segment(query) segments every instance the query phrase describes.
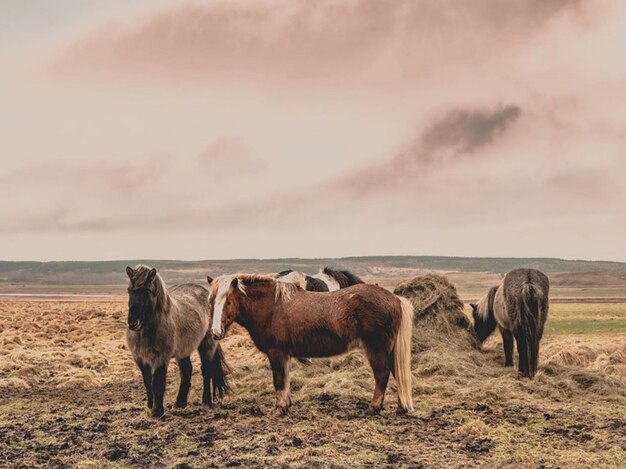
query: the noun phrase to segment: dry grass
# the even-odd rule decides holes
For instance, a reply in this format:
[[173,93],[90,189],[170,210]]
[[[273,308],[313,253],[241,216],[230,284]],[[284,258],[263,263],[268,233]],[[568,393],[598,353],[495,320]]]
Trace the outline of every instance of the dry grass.
[[[417,413],[409,417],[395,416],[395,393],[390,388],[383,415],[367,419],[363,414],[373,391],[373,377],[360,351],[330,360],[318,360],[310,367],[294,364],[292,376],[293,406],[288,418],[270,417],[274,399],[269,366],[240,328],[222,342],[234,373],[234,391],[222,404],[207,412],[200,407],[201,384],[198,362],[195,358],[190,408],[167,411],[165,422],[150,419],[145,411],[141,379],[124,344],[125,303],[117,302],[0,301],[0,442],[0,467],[70,466],[78,467],[202,467],[221,466],[264,467],[569,467],[621,467],[626,449],[625,337],[553,337],[544,339],[539,373],[534,381],[520,380],[512,369],[503,369],[499,338],[491,339],[483,351],[473,348],[471,338],[456,340],[468,332],[448,321],[449,332],[436,339],[431,325],[441,331],[441,309],[436,306],[417,323],[416,338],[420,352],[414,356],[414,395]],[[175,366],[170,367],[166,404],[173,402],[178,379]],[[459,304],[454,301],[447,305],[458,311]]]

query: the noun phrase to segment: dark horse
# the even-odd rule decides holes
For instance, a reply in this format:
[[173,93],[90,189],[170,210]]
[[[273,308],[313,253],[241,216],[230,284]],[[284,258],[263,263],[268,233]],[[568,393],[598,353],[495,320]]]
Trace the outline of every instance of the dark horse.
[[365,283],[361,278],[349,271],[345,270],[338,270],[332,269],[326,266],[315,275],[311,276],[302,272],[291,270],[286,270],[274,275],[279,281],[295,283],[305,290],[320,292],[325,292],[334,291],[355,285]]
[[519,357],[518,368],[520,375],[531,378],[536,374],[538,361],[539,345],[548,315],[549,299],[549,281],[546,275],[535,269],[518,269],[507,273],[501,284],[490,289],[487,295],[477,304],[472,304],[474,321],[474,328],[481,342],[485,341],[498,326],[502,336],[505,358],[505,366],[513,366],[513,337],[517,343]]
[[374,374],[376,384],[373,398],[367,414],[375,414],[381,410],[390,373],[394,374],[397,383],[399,412],[412,410],[411,381],[411,346],[413,307],[408,300],[398,297],[378,286],[361,284],[334,292],[324,293],[307,292],[295,284],[278,281],[270,276],[238,274],[216,278],[210,282],[210,301],[213,314],[211,330],[216,339],[221,339],[232,323],[236,322],[247,329],[257,348],[268,356],[273,374],[274,387],[277,392],[277,411],[281,414],[286,413],[291,403],[289,381],[290,358],[330,357],[357,347],[364,348]]
[[213,386],[213,392],[221,397],[228,388],[226,377],[227,367],[221,347],[213,338],[209,331],[210,320],[209,293],[204,287],[193,284],[177,285],[168,290],[162,279],[155,269],[140,265],[134,268],[127,267],[126,271],[131,283],[128,288],[129,304],[127,342],[136,363],[141,371],[147,394],[147,405],[152,411],[152,416],[161,417],[164,413],[163,399],[165,390],[167,369],[171,358],[176,358],[179,367],[181,380],[176,405],[180,408],[186,407],[191,382],[192,370],[190,354],[197,349],[201,358],[204,387],[202,402],[208,406],[212,406],[211,381]]

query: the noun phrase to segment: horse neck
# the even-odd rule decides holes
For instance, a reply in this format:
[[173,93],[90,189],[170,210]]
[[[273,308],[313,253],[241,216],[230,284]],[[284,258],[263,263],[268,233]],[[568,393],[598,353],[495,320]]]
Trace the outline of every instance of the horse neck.
[[158,294],[157,299],[155,313],[158,316],[162,316],[166,315],[169,311],[172,305],[172,298],[165,284],[162,279],[159,279],[160,285],[157,289]]
[[272,315],[275,313],[276,307],[274,292],[267,293],[260,297],[251,298],[246,295],[242,295],[238,314],[235,321],[243,327],[246,328],[253,338],[266,324],[270,324]]

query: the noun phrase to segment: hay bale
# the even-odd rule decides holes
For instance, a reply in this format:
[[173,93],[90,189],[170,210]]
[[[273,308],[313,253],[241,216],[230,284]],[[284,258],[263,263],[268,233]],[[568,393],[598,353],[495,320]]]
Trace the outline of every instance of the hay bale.
[[479,343],[473,331],[472,324],[464,312],[464,304],[459,298],[455,287],[443,276],[432,274],[428,274],[399,283],[393,292],[410,300],[415,309],[413,339],[413,353],[420,353],[436,349],[470,349],[475,350],[479,348]]

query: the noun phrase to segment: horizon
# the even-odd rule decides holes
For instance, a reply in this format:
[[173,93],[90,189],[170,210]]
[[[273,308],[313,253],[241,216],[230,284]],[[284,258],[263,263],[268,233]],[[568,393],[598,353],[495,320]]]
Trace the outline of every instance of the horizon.
[[77,263],[122,262],[138,261],[171,262],[186,262],[195,263],[199,262],[252,261],[274,261],[297,260],[307,261],[324,260],[345,260],[379,258],[411,258],[434,259],[457,259],[480,260],[548,260],[571,262],[606,263],[626,264],[625,261],[602,259],[592,259],[549,257],[523,256],[476,256],[432,255],[397,255],[391,254],[389,255],[355,255],[336,257],[323,256],[319,257],[260,257],[238,258],[208,258],[186,259],[162,258],[144,258],[140,257],[134,258],[102,259],[72,260],[27,260],[23,259],[17,260],[0,259],[0,262],[11,263]]
[[618,248],[625,238],[626,105],[616,97],[623,96],[626,66],[614,45],[626,42],[626,3],[604,1],[481,0],[449,4],[431,0],[331,1],[191,0],[187,2],[62,0],[47,4],[9,0],[0,4],[0,121],[0,259],[81,260],[144,258],[196,259],[203,258],[242,259],[350,257],[358,253],[436,251],[450,257],[525,257],[626,261],[626,252]]

